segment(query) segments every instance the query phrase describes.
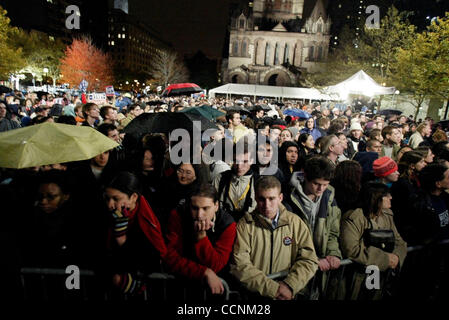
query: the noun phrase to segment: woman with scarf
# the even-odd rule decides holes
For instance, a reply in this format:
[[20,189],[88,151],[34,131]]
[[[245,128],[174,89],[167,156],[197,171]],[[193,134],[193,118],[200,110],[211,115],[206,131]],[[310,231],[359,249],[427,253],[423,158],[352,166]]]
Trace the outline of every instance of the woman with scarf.
[[141,194],[139,181],[136,176],[128,172],[119,172],[105,188],[104,198],[112,219],[108,242],[112,261],[109,265],[112,276],[112,283],[123,293],[131,295],[142,293],[145,289],[142,276],[161,271],[160,261],[166,255],[166,247],[159,222],[147,201]]

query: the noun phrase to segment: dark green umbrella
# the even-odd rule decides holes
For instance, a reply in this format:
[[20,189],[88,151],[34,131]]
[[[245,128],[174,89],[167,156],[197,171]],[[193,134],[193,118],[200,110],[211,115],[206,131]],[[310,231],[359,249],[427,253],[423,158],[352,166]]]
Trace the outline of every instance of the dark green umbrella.
[[190,114],[195,114],[204,117],[209,120],[211,121],[223,116],[225,116],[225,113],[216,109],[212,108],[213,107],[206,105],[202,105],[204,106],[195,107],[191,107],[185,108],[179,112]]

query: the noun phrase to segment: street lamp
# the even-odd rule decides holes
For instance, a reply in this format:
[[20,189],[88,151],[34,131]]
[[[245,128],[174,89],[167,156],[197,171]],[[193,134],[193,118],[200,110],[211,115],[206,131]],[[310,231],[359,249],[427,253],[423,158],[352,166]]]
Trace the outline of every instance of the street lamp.
[[396,107],[395,100],[396,95],[399,95],[400,91],[398,90],[396,90],[393,95],[393,100],[392,104],[394,109]]
[[47,91],[48,93],[48,70],[49,72],[48,68],[45,67],[44,69],[43,67],[43,71],[46,75],[46,79]]

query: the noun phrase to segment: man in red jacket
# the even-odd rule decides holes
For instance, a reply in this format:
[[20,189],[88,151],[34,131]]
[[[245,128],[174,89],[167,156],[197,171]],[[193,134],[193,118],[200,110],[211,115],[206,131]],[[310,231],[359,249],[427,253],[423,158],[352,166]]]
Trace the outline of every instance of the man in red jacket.
[[167,253],[164,258],[164,262],[172,272],[194,280],[204,280],[214,294],[222,294],[225,290],[217,274],[221,270],[227,265],[233,246],[236,234],[236,224],[230,214],[220,210],[217,192],[211,184],[201,184],[192,194],[189,205],[184,209],[178,209],[171,212],[168,224],[167,244]]

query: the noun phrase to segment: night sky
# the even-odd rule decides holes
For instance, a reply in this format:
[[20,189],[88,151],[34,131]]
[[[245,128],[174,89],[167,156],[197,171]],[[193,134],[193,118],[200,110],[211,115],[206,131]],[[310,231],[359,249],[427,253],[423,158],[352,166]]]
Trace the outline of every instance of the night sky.
[[150,0],[141,1],[135,0],[129,0],[129,13],[136,15],[151,26],[160,31],[162,38],[172,43],[175,48],[182,54],[192,54],[200,49],[207,55],[212,58],[221,58],[228,20],[229,5],[231,1],[236,2],[236,0]]

